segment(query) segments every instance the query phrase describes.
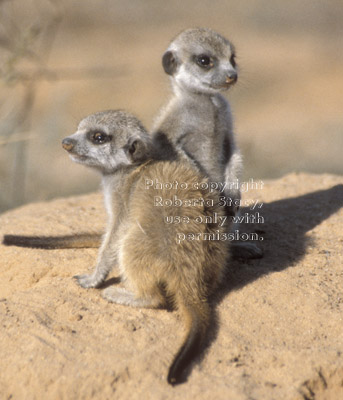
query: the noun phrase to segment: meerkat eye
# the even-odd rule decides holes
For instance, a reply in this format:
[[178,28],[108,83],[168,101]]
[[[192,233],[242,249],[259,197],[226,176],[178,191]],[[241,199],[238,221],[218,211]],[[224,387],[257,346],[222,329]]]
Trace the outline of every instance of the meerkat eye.
[[101,132],[92,132],[90,136],[90,140],[95,144],[103,144],[109,141],[111,137]]
[[235,54],[232,54],[230,60],[231,65],[234,67],[236,67],[236,60],[235,60],[236,58]]
[[200,67],[208,69],[213,67],[213,62],[209,56],[205,55],[200,55],[196,57],[196,62]]

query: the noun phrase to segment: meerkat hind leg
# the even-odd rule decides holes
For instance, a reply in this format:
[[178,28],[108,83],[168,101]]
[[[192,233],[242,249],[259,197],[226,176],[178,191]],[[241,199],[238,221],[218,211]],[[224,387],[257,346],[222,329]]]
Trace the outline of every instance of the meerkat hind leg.
[[119,304],[142,308],[159,308],[162,304],[161,300],[158,296],[152,297],[138,297],[133,293],[124,288],[120,287],[109,287],[102,291],[102,296],[107,300]]

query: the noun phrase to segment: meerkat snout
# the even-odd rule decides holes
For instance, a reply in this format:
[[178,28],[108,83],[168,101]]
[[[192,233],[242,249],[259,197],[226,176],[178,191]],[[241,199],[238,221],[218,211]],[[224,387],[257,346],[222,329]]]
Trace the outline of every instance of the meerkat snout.
[[232,84],[237,82],[238,76],[237,72],[233,71],[229,73],[228,73],[226,77],[225,83],[228,84]]
[[67,137],[68,138],[63,139],[62,144],[62,146],[65,150],[70,151],[73,149],[76,143],[75,140]]

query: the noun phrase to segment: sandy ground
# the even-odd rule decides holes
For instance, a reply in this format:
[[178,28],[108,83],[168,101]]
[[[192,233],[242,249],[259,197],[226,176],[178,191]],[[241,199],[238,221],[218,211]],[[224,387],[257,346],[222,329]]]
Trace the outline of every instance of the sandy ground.
[[[247,230],[258,232],[265,255],[263,259],[249,262],[231,262],[222,288],[213,302],[218,322],[213,328],[213,339],[201,359],[196,362],[186,383],[172,389],[166,382],[167,369],[183,338],[183,326],[177,311],[136,309],[107,303],[96,289],[84,290],[76,285],[71,276],[93,269],[97,249],[39,250],[0,246],[1,261],[0,268],[0,399],[7,399],[185,399],[290,399],[337,400],[343,398],[343,345],[342,324],[343,308],[342,235],[343,177],[328,175],[290,174],[278,180],[264,182],[263,189],[246,192],[245,200],[258,199],[261,206],[258,211],[264,219],[264,223],[247,226]],[[0,215],[0,233],[47,234],[66,234],[84,231],[90,232],[104,229],[102,195],[95,194],[28,205]],[[108,283],[116,283],[113,275]]]

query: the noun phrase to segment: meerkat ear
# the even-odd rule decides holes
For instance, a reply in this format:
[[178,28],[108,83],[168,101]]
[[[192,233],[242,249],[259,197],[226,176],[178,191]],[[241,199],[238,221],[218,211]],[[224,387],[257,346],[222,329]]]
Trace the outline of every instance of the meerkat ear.
[[131,163],[143,162],[148,156],[148,152],[147,147],[145,142],[140,139],[136,138],[131,138],[125,148],[128,158],[133,162]]
[[171,51],[167,51],[163,56],[162,59],[162,63],[164,70],[167,74],[172,75],[175,73],[177,66],[177,58],[175,54]]

